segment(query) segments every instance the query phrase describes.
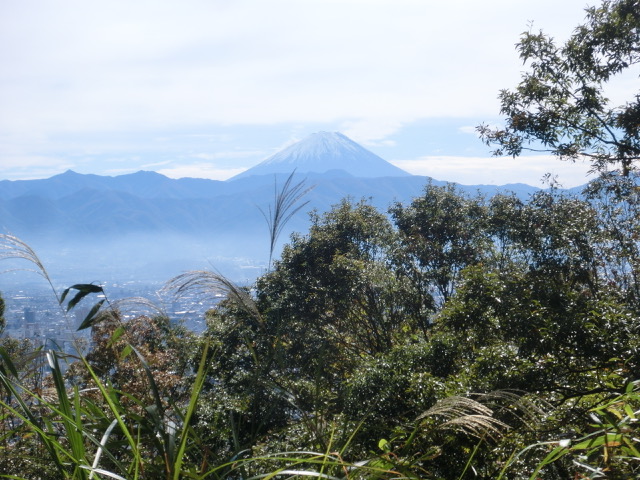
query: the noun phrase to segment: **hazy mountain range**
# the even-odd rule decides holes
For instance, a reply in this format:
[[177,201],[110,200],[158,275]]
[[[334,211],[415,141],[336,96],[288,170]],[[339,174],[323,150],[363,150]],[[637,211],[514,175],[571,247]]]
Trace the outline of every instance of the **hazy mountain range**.
[[[145,171],[113,177],[81,174],[70,171],[42,180],[0,181],[0,231],[13,234],[28,242],[59,275],[73,277],[73,281],[121,281],[120,277],[164,280],[185,270],[196,268],[217,268],[238,280],[254,278],[268,254],[268,237],[266,223],[259,208],[266,210],[273,201],[274,191],[295,170],[295,179],[314,187],[304,199],[310,201],[305,210],[325,211],[345,197],[357,200],[365,198],[383,211],[394,201],[406,203],[420,194],[427,183],[445,184],[427,177],[414,176],[392,165],[341,134],[321,132],[296,143],[230,180],[220,181],[190,178],[171,179],[157,173]],[[517,184],[504,186],[461,186],[468,192],[480,191],[489,195],[499,190],[509,190],[525,196],[538,188]],[[281,240],[286,241],[291,231],[306,232],[309,216],[301,212],[293,218]]]

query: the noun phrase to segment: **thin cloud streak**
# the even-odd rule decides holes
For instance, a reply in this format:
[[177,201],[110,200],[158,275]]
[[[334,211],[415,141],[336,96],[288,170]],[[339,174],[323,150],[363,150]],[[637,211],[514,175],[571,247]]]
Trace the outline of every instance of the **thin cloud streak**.
[[181,178],[201,178],[215,180],[226,180],[246,170],[245,168],[219,169],[209,164],[197,163],[196,164],[184,165],[172,168],[165,168],[157,170],[157,172],[170,178],[178,179]]
[[506,157],[497,158],[453,156],[428,156],[411,160],[397,160],[390,162],[412,174],[428,176],[438,180],[444,180],[466,185],[488,184],[497,185],[503,185],[511,183],[525,183],[535,186],[543,186],[543,177],[549,173],[555,176],[561,185],[566,188],[570,188],[585,184],[589,179],[588,172],[590,165],[583,163],[563,162],[550,155],[539,156],[524,156],[516,158]]

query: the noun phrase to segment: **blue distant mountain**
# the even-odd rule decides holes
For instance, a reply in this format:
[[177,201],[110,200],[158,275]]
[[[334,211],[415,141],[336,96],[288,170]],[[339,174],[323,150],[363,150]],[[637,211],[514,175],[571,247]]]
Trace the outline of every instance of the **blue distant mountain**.
[[[134,270],[137,277],[147,272],[150,264],[184,265],[184,269],[208,267],[212,257],[238,263],[238,258],[267,258],[267,227],[259,208],[266,209],[273,202],[274,184],[282,185],[294,170],[296,179],[314,187],[305,198],[309,202],[304,210],[323,212],[347,196],[356,201],[364,198],[383,212],[394,202],[407,203],[421,194],[428,181],[440,186],[446,183],[421,176],[413,176],[378,157],[341,134],[321,132],[293,145],[228,181],[219,181],[191,178],[171,179],[157,173],[144,171],[114,177],[80,174],[70,171],[47,179],[23,181],[0,181],[0,232],[17,235],[64,267],[82,265],[88,267],[99,258],[102,265],[125,265]],[[460,186],[461,190],[474,194],[480,193],[490,196],[500,191],[512,191],[523,198],[539,189],[518,184],[502,186]],[[285,242],[292,231],[306,232],[310,218],[301,211],[292,219],[281,238]],[[161,272],[166,277],[177,272]]]

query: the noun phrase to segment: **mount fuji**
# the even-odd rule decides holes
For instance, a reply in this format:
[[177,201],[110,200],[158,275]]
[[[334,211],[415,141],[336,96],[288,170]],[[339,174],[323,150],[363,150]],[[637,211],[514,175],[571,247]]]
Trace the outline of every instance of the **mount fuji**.
[[294,170],[299,173],[330,173],[341,176],[350,176],[362,178],[397,177],[411,176],[409,173],[395,166],[338,132],[317,132],[284,149],[255,166],[229,179],[235,180],[256,175],[289,174]]

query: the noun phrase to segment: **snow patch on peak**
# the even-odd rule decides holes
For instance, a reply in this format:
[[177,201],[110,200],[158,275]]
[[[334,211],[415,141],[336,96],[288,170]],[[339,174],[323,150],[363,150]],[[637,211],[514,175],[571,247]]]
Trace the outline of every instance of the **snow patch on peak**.
[[333,170],[342,170],[356,177],[367,177],[408,176],[409,174],[366,149],[339,132],[317,132],[273,155],[254,167],[232,178],[234,179],[245,178],[249,176],[280,173],[290,173],[294,170],[300,173],[323,173]]

